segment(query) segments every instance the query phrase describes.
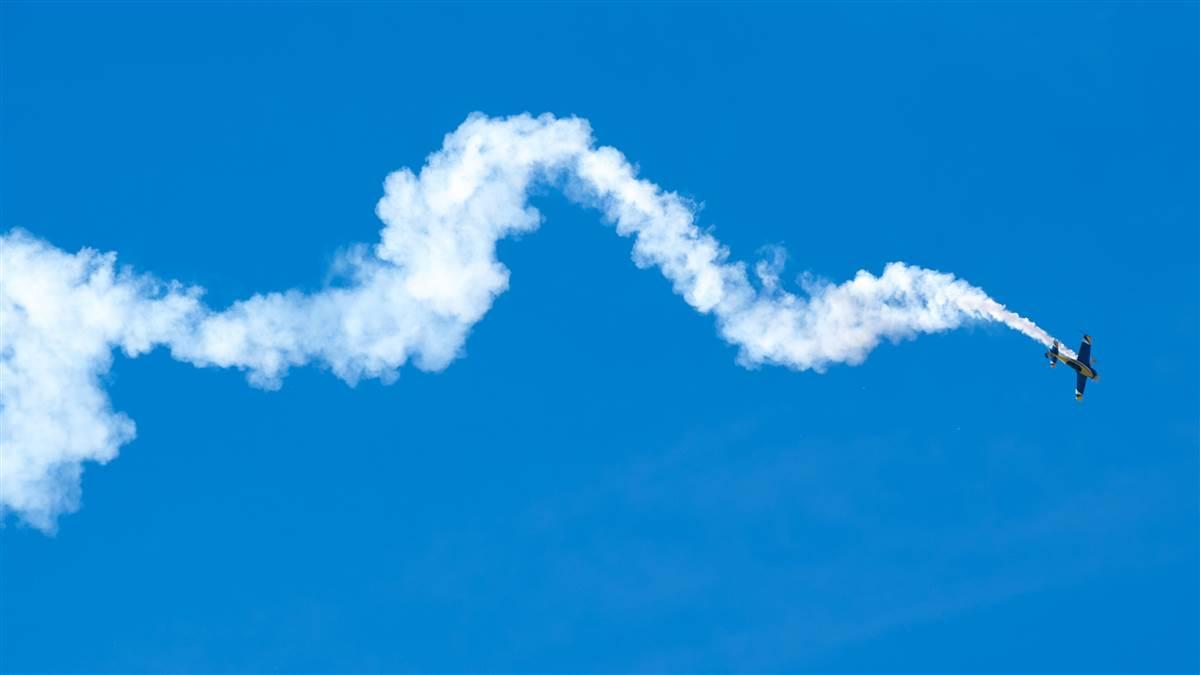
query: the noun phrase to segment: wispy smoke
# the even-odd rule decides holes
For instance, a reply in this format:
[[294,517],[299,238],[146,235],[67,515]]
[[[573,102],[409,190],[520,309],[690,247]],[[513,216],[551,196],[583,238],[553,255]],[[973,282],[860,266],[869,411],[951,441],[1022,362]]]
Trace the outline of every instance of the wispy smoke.
[[540,215],[526,200],[534,183],[557,185],[573,201],[598,208],[622,236],[633,237],[633,260],[641,267],[656,266],[690,306],[715,316],[720,336],[739,347],[741,364],[777,364],[801,370],[862,361],[880,341],[951,329],[973,319],[1000,322],[1048,346],[1050,335],[954,276],[892,262],[879,277],[863,271],[842,285],[806,280],[803,296],[786,291],[780,279],[785,253],[778,249],[754,268],[758,282],[753,284],[744,263],[729,260],[728,250],[698,226],[688,201],[636,176],[633,166],[613,147],[595,147],[587,121],[523,115],[500,120],[474,114],[449,136],[417,175],[405,168],[389,176],[377,212],[384,224],[378,244],[354,248],[337,262],[348,282],[310,295],[294,291],[256,295],[217,312],[201,303],[202,291],[115,269],[115,256],[87,249],[71,255],[18,230],[0,236],[0,510],[12,510],[32,526],[52,532],[58,515],[78,508],[82,462],[108,462],[135,434],[134,422],[112,409],[100,383],[117,346],[131,357],[164,345],[175,358],[198,365],[243,368],[254,385],[277,388],[290,367],[320,363],[350,383],[367,376],[390,380],[407,361],[424,370],[442,370],[459,354],[468,333],[508,284],[509,270],[495,258],[497,240],[539,227]]

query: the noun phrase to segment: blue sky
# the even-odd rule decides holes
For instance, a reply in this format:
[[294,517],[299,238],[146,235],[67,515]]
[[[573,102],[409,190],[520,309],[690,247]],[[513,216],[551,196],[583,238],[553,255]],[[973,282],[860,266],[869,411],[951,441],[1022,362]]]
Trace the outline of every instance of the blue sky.
[[250,388],[239,372],[183,365],[162,353],[116,360],[106,383],[114,406],[138,422],[138,436],[107,466],[87,465],[81,511],[63,517],[53,538],[11,520],[0,532],[0,669],[7,671],[1056,671],[1194,671],[1200,668],[1200,384],[1196,332],[1200,325],[1200,59],[1197,3],[664,5],[136,4],[2,4],[0,230],[20,226],[64,249],[110,249],[135,268],[203,287],[215,308],[263,290],[319,287],[337,250],[379,237],[373,209],[389,171],[420,164],[470,112],[579,114],[654,181],[703,203],[701,221],[742,260],[776,243],[789,250],[788,280],[806,270],[838,282],[896,259],[957,274],[1064,339],[1091,332],[1104,376],[1077,405],[1068,372],[1047,369],[1036,342],[989,324],[879,347],[864,364],[820,373],[741,367],[708,318],[687,307],[658,273],[629,263],[629,241],[552,190],[533,198],[546,219],[540,231],[499,245],[511,286],[469,337],[464,357],[439,374],[406,369],[393,385],[367,380],[353,388],[317,368],[294,369],[279,392]]

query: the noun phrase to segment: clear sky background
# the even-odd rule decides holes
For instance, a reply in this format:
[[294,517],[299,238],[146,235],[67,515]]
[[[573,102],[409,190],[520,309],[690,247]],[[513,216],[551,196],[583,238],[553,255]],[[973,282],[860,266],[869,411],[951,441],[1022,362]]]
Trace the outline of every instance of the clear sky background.
[[701,220],[743,260],[776,243],[790,251],[789,280],[805,270],[838,281],[896,259],[958,274],[1075,346],[1081,328],[1093,333],[1102,379],[1076,404],[1071,371],[1047,368],[1040,345],[1002,327],[980,326],[879,348],[865,364],[822,373],[742,369],[707,317],[694,313],[656,272],[631,265],[628,240],[552,191],[536,196],[542,230],[500,246],[512,285],[468,339],[466,356],[438,375],[406,369],[396,384],[347,384],[315,368],[294,370],[277,393],[250,388],[238,372],[190,367],[159,352],[134,360],[117,356],[108,383],[114,406],[138,422],[138,436],[111,464],[86,468],[82,505],[50,538],[11,519],[0,532],[0,669],[7,671],[1195,671],[1200,668],[1200,364],[1200,208],[1197,3],[677,5],[135,4],[3,3],[0,228],[22,227],[62,248],[116,250],[124,264],[206,288],[215,308],[258,291],[319,287],[337,249],[378,237],[374,205],[387,172],[421,163],[470,112],[580,114],[656,182],[704,203]]

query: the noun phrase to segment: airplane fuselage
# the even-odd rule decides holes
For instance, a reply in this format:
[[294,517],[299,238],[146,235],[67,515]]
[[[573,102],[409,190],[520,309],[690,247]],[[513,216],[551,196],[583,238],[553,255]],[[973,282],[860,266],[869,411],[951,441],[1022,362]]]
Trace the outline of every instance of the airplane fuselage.
[[1089,365],[1081,362],[1076,359],[1059,354],[1056,357],[1078,373],[1090,379],[1098,380],[1099,376],[1097,371]]

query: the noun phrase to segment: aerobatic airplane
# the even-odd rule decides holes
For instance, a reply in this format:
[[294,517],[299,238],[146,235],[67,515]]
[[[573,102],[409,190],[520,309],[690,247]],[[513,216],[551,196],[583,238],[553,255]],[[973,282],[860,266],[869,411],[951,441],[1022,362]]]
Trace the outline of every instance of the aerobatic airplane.
[[1099,375],[1092,365],[1091,352],[1092,337],[1084,334],[1076,359],[1059,352],[1059,342],[1054,341],[1050,352],[1044,354],[1050,361],[1050,366],[1055,368],[1057,361],[1061,361],[1077,372],[1075,393],[1075,397],[1077,401],[1082,399],[1087,379],[1099,380]]

